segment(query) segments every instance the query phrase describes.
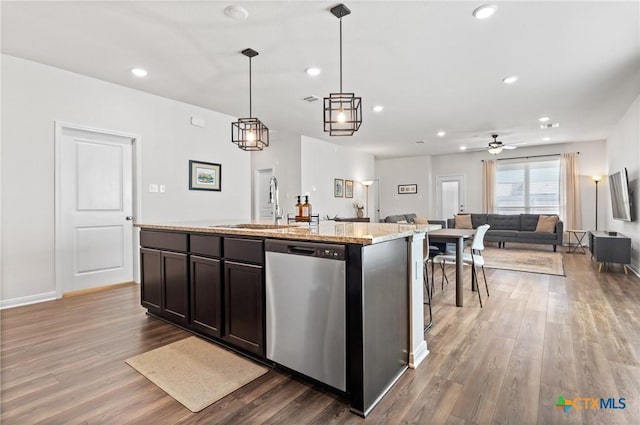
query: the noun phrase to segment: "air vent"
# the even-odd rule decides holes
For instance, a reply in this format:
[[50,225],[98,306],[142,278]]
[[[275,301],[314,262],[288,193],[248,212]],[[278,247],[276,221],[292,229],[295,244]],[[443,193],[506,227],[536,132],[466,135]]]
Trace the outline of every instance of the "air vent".
[[311,103],[315,102],[320,100],[319,96],[311,95],[304,98],[302,99],[305,101]]
[[546,123],[548,124],[544,124],[540,125],[540,128],[543,129],[552,128],[556,128],[560,126],[560,123]]

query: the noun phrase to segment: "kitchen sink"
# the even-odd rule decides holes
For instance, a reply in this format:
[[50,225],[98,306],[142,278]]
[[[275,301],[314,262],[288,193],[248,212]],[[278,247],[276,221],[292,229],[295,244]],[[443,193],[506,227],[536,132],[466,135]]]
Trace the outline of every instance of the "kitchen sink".
[[210,227],[229,228],[247,229],[260,230],[284,229],[288,228],[295,227],[290,225],[284,224],[265,224],[249,223],[244,224],[240,224],[218,225],[214,225]]

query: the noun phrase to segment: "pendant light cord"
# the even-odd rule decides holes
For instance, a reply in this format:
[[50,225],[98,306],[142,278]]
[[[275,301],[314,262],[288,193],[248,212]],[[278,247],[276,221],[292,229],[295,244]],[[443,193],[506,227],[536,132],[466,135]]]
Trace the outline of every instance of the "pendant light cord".
[[249,109],[250,111],[249,118],[252,118],[252,81],[251,76],[252,72],[251,63],[252,58],[250,56],[249,58],[249,86],[250,90],[249,97],[249,104],[250,102]]
[[342,16],[339,21],[340,21],[340,67],[340,93],[342,93],[342,47]]

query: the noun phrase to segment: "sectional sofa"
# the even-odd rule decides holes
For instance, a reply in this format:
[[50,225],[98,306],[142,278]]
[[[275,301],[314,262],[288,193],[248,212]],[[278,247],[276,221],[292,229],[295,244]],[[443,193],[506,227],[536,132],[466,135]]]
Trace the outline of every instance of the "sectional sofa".
[[[538,244],[548,244],[553,245],[555,252],[557,249],[557,245],[562,245],[563,237],[563,222],[559,219],[553,232],[536,232],[536,228],[538,223],[539,214],[520,214],[514,215],[492,214],[475,214],[471,213],[471,220],[473,229],[485,224],[489,224],[490,228],[484,237],[486,241],[498,242],[501,246],[506,242],[514,242]],[[447,227],[453,228],[455,220],[452,218],[447,220]]]

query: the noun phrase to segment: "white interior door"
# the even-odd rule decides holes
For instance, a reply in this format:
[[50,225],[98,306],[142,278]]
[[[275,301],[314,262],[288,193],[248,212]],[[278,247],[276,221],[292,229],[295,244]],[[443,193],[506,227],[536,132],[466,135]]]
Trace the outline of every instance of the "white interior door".
[[269,185],[270,179],[273,175],[273,169],[262,169],[257,171],[256,183],[255,200],[255,205],[257,205],[257,215],[259,220],[273,220],[274,209],[274,205],[269,202]]
[[453,218],[455,214],[461,213],[465,211],[464,180],[464,176],[460,175],[456,175],[454,176],[438,176],[437,181],[438,201],[440,217],[441,219]]
[[56,173],[60,176],[57,190],[59,206],[59,250],[56,254],[62,257],[58,263],[62,268],[60,276],[62,287],[57,290],[62,293],[124,282],[133,281],[132,160],[132,138],[95,131],[64,127],[59,128],[56,147],[59,151]]

